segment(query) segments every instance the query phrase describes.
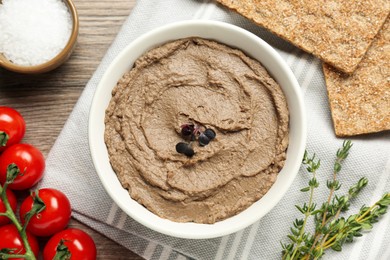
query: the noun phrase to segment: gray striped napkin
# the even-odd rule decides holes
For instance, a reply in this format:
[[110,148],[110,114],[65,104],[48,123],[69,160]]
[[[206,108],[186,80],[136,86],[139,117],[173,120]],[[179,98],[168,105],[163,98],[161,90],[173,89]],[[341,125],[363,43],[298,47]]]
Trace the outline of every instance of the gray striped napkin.
[[[288,242],[286,236],[294,219],[300,216],[294,206],[307,200],[306,194],[298,191],[307,184],[308,176],[302,168],[287,194],[271,212],[258,222],[234,234],[215,239],[199,240],[178,239],[157,233],[137,223],[121,211],[106,193],[97,176],[89,153],[87,133],[87,125],[89,110],[95,89],[106,67],[124,47],[140,35],[159,26],[177,21],[193,19],[211,19],[235,24],[254,33],[274,47],[290,66],[301,86],[304,95],[307,117],[309,121],[307,150],[316,152],[322,163],[318,179],[322,185],[317,194],[317,198],[322,199],[326,196],[326,180],[331,174],[335,151],[341,146],[343,140],[335,138],[320,61],[312,56],[305,53],[240,16],[210,1],[190,0],[138,0],[137,4],[83,92],[64,128],[48,156],[46,176],[40,186],[55,187],[64,191],[71,199],[74,211],[74,217],[106,235],[126,247],[147,259],[277,259],[281,257],[280,241]],[[371,181],[349,210],[355,213],[364,203],[371,204],[380,198],[385,191],[390,191],[390,136],[388,132],[368,136],[353,138],[354,145],[350,156],[345,163],[339,180],[343,183],[341,194],[345,193],[350,186],[363,176],[367,176]],[[390,259],[390,214],[388,214],[375,225],[373,230],[354,242],[343,247],[343,251],[338,253],[327,252],[324,259]]]

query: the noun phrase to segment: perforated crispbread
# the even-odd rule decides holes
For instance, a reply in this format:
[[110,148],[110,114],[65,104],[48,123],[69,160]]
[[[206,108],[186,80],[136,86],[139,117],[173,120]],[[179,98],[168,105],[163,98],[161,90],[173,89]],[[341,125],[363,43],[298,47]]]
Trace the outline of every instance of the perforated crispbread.
[[385,21],[390,11],[390,0],[356,0],[352,1],[338,0],[328,0],[324,1],[308,0],[215,0],[233,10],[234,10],[258,24],[302,49],[318,57],[325,62],[346,73],[351,73],[355,70],[371,43],[373,39],[380,29]]
[[352,75],[344,75],[328,65],[323,65],[329,100],[335,132],[337,136],[349,136],[390,130],[390,18],[388,18],[382,29],[374,40],[370,48],[356,70]]

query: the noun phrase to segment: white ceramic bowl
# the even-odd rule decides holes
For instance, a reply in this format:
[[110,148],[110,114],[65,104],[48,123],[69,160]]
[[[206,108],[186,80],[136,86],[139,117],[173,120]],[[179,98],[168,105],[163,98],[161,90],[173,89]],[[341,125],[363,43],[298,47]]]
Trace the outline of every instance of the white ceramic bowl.
[[[104,74],[98,86],[93,99],[89,120],[89,141],[93,162],[103,185],[108,193],[121,209],[132,218],[149,228],[167,235],[184,238],[200,239],[218,237],[238,231],[252,224],[261,218],[273,208],[284,195],[292,183],[299,169],[306,144],[306,124],[303,101],[299,85],[290,69],[274,49],[257,36],[239,27],[226,23],[211,21],[185,21],[167,25],[146,33],[129,44],[113,61]],[[123,74],[131,69],[135,60],[143,53],[168,41],[192,36],[197,36],[214,40],[240,49],[250,56],[260,61],[274,78],[281,86],[287,98],[290,114],[290,121],[289,144],[285,166],[279,174],[277,180],[264,197],[239,214],[213,224],[179,223],[161,218],[149,211],[130,197],[126,189],[122,188],[120,183],[111,167],[106,146],[104,142],[104,123],[105,111],[111,98],[111,91]]]

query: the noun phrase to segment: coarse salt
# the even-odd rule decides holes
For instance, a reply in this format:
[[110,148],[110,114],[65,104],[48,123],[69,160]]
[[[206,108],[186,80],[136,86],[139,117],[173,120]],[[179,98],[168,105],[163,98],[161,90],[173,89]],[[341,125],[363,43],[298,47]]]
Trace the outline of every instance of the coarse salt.
[[55,57],[64,48],[70,37],[72,29],[72,21],[70,13],[64,2],[60,0],[2,0],[2,4],[0,4],[0,52],[9,60],[16,64],[26,66],[37,65],[45,63]]

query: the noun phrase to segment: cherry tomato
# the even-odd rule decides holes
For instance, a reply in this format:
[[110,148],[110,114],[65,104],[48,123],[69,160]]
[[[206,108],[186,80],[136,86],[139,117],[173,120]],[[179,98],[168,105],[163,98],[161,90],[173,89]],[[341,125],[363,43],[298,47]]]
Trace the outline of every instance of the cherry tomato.
[[25,121],[19,112],[10,107],[0,106],[0,153],[4,151],[8,147],[21,141],[25,133],[26,127]]
[[43,155],[38,149],[33,146],[28,144],[21,144],[15,144],[8,148],[1,154],[0,159],[0,183],[3,184],[6,180],[7,170],[8,164],[14,163],[19,167],[20,173],[18,177],[8,186],[10,189],[17,190],[23,190],[28,189],[34,186],[43,176],[44,171],[45,167],[45,160]]
[[[27,230],[33,234],[37,236],[50,236],[66,228],[69,222],[71,215],[71,207],[69,199],[67,198],[65,194],[58,190],[49,188],[46,188],[38,190],[38,194],[44,203],[46,207],[43,211],[33,216],[27,226]],[[25,214],[31,210],[34,204],[34,200],[35,192],[34,192],[23,201],[20,208],[20,219],[24,225],[25,219]]]
[[[9,249],[13,249],[14,251],[13,255],[14,254],[24,254],[25,252],[25,248],[23,244],[22,240],[18,232],[16,227],[12,224],[7,224],[9,225],[1,226],[0,229],[0,250],[7,248]],[[39,245],[36,238],[28,232],[27,233],[27,239],[32,250],[36,258],[38,256],[39,250]],[[15,259],[21,260],[23,258],[12,258]]]
[[79,229],[74,228],[70,228],[62,231],[54,235],[47,243],[44,248],[43,255],[43,260],[52,260],[56,253],[57,247],[62,240],[63,244],[67,247],[71,254],[70,260],[96,260],[96,246],[92,238],[88,234],[83,231]]
[[[14,212],[16,211],[17,205],[17,201],[16,197],[12,191],[8,189],[6,191],[6,196],[11,207]],[[7,224],[11,221],[10,220],[8,217],[2,216],[0,218],[0,226]],[[6,212],[6,209],[4,204],[1,198],[0,199],[0,213],[2,213]]]

